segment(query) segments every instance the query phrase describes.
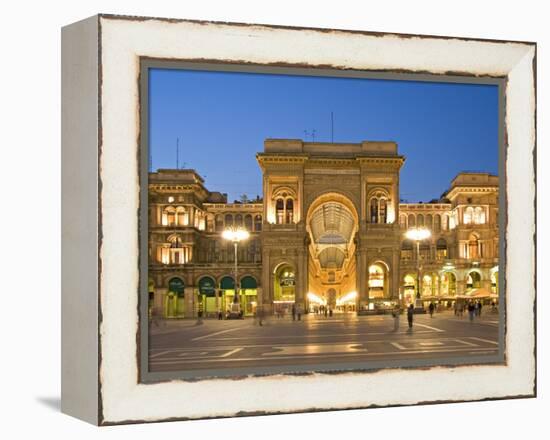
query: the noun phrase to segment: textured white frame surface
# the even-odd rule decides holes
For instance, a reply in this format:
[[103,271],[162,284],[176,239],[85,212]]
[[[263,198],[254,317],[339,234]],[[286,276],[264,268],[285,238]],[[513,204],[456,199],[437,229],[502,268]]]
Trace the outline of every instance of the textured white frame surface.
[[[100,89],[101,123],[100,188],[102,239],[100,249],[100,422],[105,424],[138,421],[232,416],[236,415],[377,406],[415,404],[423,402],[476,400],[534,395],[536,366],[534,320],[535,288],[535,181],[534,160],[535,138],[535,48],[533,44],[359,33],[355,32],[280,28],[255,25],[223,24],[100,16]],[[407,369],[391,369],[367,373],[315,374],[304,376],[279,375],[239,379],[215,379],[197,382],[175,381],[152,384],[138,384],[137,332],[139,323],[138,310],[138,231],[139,185],[138,162],[139,114],[138,79],[140,57],[194,60],[212,60],[268,64],[280,63],[382,71],[419,71],[438,74],[457,73],[476,75],[507,76],[506,95],[506,155],[508,222],[506,233],[506,365],[493,365]]]

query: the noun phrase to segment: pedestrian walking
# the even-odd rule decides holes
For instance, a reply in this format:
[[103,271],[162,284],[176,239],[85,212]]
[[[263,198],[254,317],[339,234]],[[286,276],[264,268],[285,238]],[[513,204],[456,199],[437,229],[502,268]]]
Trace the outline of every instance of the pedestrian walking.
[[332,317],[333,313],[333,312],[332,308],[329,308],[329,317]]
[[435,306],[433,302],[430,302],[429,307],[429,313],[431,318],[433,318],[433,314],[434,312]]
[[295,304],[292,304],[292,320],[295,321],[296,319],[296,309]]
[[410,304],[407,310],[407,317],[409,329],[412,329],[413,325],[413,321],[414,309],[413,304]]
[[481,300],[478,304],[478,316],[481,316],[482,307],[482,303]]
[[473,303],[471,301],[468,305],[468,310],[470,322],[472,323],[474,319],[475,307]]

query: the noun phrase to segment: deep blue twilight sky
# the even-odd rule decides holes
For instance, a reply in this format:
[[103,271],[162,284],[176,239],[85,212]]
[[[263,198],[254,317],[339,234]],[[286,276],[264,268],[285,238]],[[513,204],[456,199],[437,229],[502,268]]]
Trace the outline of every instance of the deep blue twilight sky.
[[312,141],[304,132],[316,130],[315,141],[331,142],[331,112],[334,112],[334,142],[359,142],[363,140],[389,140],[397,142],[399,153],[407,157],[401,172],[400,197],[410,202],[425,201],[438,197],[445,191],[456,174],[461,171],[482,171],[498,174],[498,86],[386,80],[336,78],[322,77],[153,69],[150,73],[149,93],[150,113],[150,144],[153,170],[176,167],[176,139],[179,138],[179,168],[192,168],[205,178],[205,186],[212,191],[228,192],[229,202],[246,193],[250,199],[262,194],[261,173],[254,154],[263,150],[264,138],[299,138]]

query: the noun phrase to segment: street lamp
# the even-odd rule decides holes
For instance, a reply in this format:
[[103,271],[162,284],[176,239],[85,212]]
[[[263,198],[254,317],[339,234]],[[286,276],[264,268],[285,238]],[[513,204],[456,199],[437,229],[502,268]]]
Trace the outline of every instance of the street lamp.
[[428,228],[417,227],[416,228],[412,228],[406,231],[405,237],[416,242],[417,252],[417,294],[415,308],[423,308],[423,306],[420,297],[421,296],[420,291],[421,286],[420,279],[420,273],[421,269],[420,260],[420,250],[419,246],[421,241],[427,239],[431,236],[431,232]]
[[235,314],[240,315],[240,306],[238,294],[238,246],[239,242],[245,240],[249,238],[249,233],[245,229],[238,227],[234,227],[223,230],[222,237],[227,240],[233,242],[234,246],[235,257],[234,276],[234,283],[235,293],[233,303],[231,309],[231,314]]

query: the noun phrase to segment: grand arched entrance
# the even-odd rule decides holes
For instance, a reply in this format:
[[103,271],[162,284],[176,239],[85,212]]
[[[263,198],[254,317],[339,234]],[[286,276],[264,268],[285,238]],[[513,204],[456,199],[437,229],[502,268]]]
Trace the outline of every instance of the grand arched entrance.
[[358,228],[358,218],[356,209],[350,199],[339,193],[328,193],[319,197],[310,205],[306,219],[306,226],[309,237],[308,256],[308,301],[315,300],[324,304],[330,309],[336,311],[355,311],[356,294],[356,266],[354,238]]

